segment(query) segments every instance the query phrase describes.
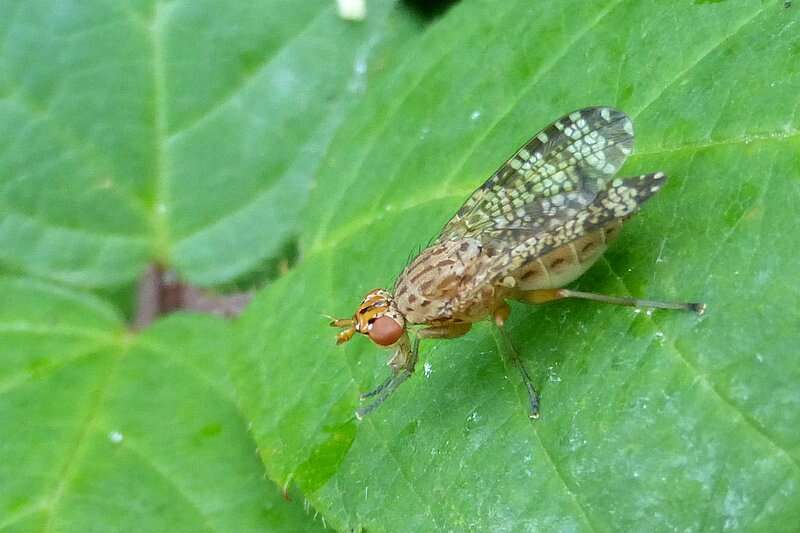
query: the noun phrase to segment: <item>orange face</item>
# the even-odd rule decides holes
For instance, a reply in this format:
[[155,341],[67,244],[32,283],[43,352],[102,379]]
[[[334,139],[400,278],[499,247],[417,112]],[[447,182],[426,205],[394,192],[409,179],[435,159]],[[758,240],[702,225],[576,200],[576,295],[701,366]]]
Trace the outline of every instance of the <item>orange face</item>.
[[366,295],[352,319],[334,320],[331,325],[337,327],[347,328],[337,335],[337,345],[348,341],[357,332],[367,335],[377,345],[384,347],[394,345],[402,336],[405,329],[405,319],[397,310],[392,296],[388,291],[381,289],[374,289]]

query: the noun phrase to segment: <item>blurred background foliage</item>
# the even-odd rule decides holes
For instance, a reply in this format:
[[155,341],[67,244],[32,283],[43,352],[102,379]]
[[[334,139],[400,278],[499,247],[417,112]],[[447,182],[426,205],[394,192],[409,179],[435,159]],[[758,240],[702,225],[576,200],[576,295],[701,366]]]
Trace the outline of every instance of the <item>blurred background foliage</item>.
[[[342,20],[332,0],[246,2],[129,0],[0,0],[0,426],[0,529],[13,531],[212,530],[631,530],[792,530],[800,520],[800,409],[798,343],[797,237],[793,214],[800,198],[800,40],[798,8],[789,2],[729,0],[721,2],[465,0],[454,2],[369,0],[364,21]],[[509,330],[542,390],[544,418],[532,426],[524,415],[524,392],[502,361],[492,328],[480,326],[462,340],[425,344],[419,373],[363,425],[351,420],[358,393],[383,377],[382,354],[360,338],[337,351],[322,314],[349,315],[366,290],[391,283],[411,252],[427,242],[477,185],[534,132],[568,111],[590,105],[614,105],[631,114],[637,129],[637,148],[623,172],[667,171],[671,182],[627,228],[620,242],[578,284],[589,291],[709,302],[706,318],[563,303],[537,309],[515,306]],[[144,304],[136,287],[155,264],[190,287],[226,292],[258,289],[257,299],[238,322],[183,311],[135,331],[131,326]]]

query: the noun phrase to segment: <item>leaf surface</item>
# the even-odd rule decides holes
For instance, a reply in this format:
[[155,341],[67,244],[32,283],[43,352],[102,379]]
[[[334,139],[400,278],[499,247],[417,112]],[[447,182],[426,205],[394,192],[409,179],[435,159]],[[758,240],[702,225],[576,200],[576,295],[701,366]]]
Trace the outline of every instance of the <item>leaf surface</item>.
[[151,260],[175,268],[186,280],[203,285],[223,283],[250,271],[280,251],[281,245],[296,234],[301,208],[306,204],[318,162],[339,122],[367,86],[370,62],[381,59],[385,39],[397,25],[393,0],[371,2],[369,19],[359,25],[342,20],[330,0],[219,3],[215,1],[55,2],[47,0],[7,0],[0,4],[0,138],[0,262],[10,269],[92,288],[130,283]]
[[21,278],[2,278],[0,308],[0,431],[4,436],[0,449],[0,529],[7,531],[288,531],[322,529],[298,504],[283,501],[278,487],[263,478],[254,443],[239,412],[225,367],[233,340],[230,326],[220,320],[198,316],[175,316],[135,338],[125,331],[115,311],[92,296]]
[[[369,531],[469,530],[513,531],[744,530],[790,531],[800,518],[800,409],[798,344],[797,232],[793,230],[795,206],[800,202],[800,119],[796,96],[800,90],[800,15],[780,2],[667,3],[626,1],[537,3],[520,0],[504,2],[462,2],[431,28],[397,67],[390,69],[334,138],[304,222],[305,259],[299,268],[262,293],[243,320],[239,334],[243,348],[234,379],[270,477],[280,483],[294,481],[337,529],[365,527]],[[338,349],[323,314],[350,316],[366,291],[379,286],[389,287],[415,250],[424,245],[478,185],[529,137],[565,112],[592,105],[615,105],[634,118],[637,147],[621,173],[630,175],[663,169],[670,177],[667,185],[629,224],[607,255],[576,284],[582,290],[659,299],[705,301],[710,308],[704,317],[662,311],[651,313],[584,302],[560,302],[538,307],[515,305],[507,330],[532,371],[542,397],[543,419],[529,423],[519,376],[501,357],[504,348],[487,323],[456,340],[424,342],[417,373],[381,408],[358,425],[352,418],[359,392],[371,389],[385,377],[384,353],[361,337]]]

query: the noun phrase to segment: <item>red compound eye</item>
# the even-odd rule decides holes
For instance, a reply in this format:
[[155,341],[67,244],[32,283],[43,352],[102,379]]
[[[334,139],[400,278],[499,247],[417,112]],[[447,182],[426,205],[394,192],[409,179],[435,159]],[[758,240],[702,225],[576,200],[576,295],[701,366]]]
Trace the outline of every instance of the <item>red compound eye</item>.
[[378,318],[373,322],[369,332],[370,339],[380,346],[388,346],[394,344],[401,336],[403,332],[403,328],[394,320],[387,316],[383,316]]

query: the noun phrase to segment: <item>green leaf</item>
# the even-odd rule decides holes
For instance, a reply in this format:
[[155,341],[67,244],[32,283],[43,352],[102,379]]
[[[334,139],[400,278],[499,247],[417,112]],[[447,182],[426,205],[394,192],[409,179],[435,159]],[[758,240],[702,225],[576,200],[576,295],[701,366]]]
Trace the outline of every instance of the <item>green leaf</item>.
[[[490,531],[793,530],[800,519],[800,360],[796,357],[800,319],[795,212],[800,199],[800,141],[797,96],[800,92],[800,11],[781,2],[664,3],[619,1],[538,3],[516,0],[504,2],[461,2],[438,23],[368,92],[366,101],[336,135],[306,217],[302,239],[305,257],[300,267],[262,293],[241,323],[243,353],[234,380],[270,477],[282,484],[292,479],[337,529],[365,527],[369,531],[470,530]],[[412,252],[431,238],[473,189],[537,130],[572,109],[601,104],[618,106],[634,118],[638,146],[622,174],[662,170],[670,176],[667,186],[634,218],[606,256],[577,283],[582,290],[672,300],[701,300],[710,306],[705,317],[661,311],[652,314],[586,302],[562,302],[536,307],[515,305],[507,331],[533,373],[542,398],[543,418],[533,424],[527,419],[525,394],[516,371],[503,362],[492,328],[483,323],[458,340],[423,342],[419,371],[377,411],[360,424],[351,419],[359,395],[385,378],[384,353],[361,337],[338,349],[323,314],[349,316],[368,289],[390,286]]]
[[318,528],[298,503],[286,504],[276,486],[262,478],[263,469],[225,376],[232,338],[230,326],[220,320],[199,316],[174,316],[135,338],[125,331],[116,312],[94,297],[29,280],[0,278],[0,431],[4,436],[0,449],[0,530],[115,531],[294,531]]
[[8,0],[0,5],[0,166],[0,262],[10,269],[95,288],[130,283],[151,260],[176,268],[183,277],[197,284],[219,284],[250,270],[276,253],[295,232],[320,158],[333,132],[350,106],[357,102],[368,80],[367,64],[382,57],[384,42],[399,25],[392,0],[370,2],[369,18],[359,25],[340,19],[332,0],[240,2],[195,1],[143,2]]

